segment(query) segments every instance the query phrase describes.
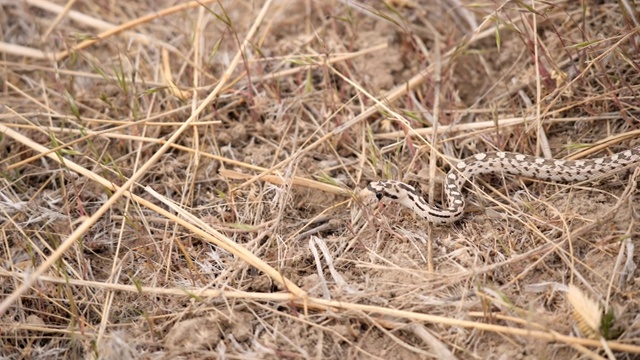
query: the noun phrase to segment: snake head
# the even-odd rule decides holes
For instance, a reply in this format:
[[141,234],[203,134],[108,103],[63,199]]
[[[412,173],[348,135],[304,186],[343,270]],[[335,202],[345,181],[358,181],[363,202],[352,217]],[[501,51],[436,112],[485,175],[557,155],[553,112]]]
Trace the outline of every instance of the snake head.
[[360,192],[360,197],[364,202],[365,204],[370,205],[377,202],[382,200],[386,197],[393,199],[395,198],[395,194],[394,196],[392,191],[391,194],[388,190],[392,181],[376,181],[368,184],[367,187]]
[[372,193],[376,197],[378,201],[382,200],[385,195],[384,190],[384,186],[379,182],[371,182],[367,187],[365,191]]
[[419,196],[415,188],[409,185],[402,182],[390,180],[388,181],[378,181],[372,182],[367,186],[367,190],[374,194],[377,199],[381,200],[384,198],[388,198],[392,200],[398,201],[407,194],[411,194]]
[[421,196],[414,187],[405,183],[398,181],[388,180],[390,181],[379,181],[371,182],[366,189],[361,191],[361,197],[365,203],[370,204],[376,201],[387,199],[410,209],[420,216],[435,224],[445,224],[458,220],[462,214],[463,205],[456,208],[441,209],[436,207],[431,207]]

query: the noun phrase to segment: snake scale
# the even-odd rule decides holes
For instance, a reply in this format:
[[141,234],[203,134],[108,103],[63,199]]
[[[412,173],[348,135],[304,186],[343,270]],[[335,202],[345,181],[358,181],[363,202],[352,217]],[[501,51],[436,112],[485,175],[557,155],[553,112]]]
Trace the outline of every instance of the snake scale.
[[402,182],[392,180],[371,182],[363,191],[361,195],[368,197],[374,196],[379,200],[387,198],[410,209],[430,222],[438,224],[445,224],[457,221],[462,216],[465,206],[465,200],[461,190],[468,180],[477,175],[488,174],[510,174],[557,182],[578,182],[594,179],[626,166],[640,162],[640,145],[630,149],[605,157],[583,160],[560,160],[546,159],[515,153],[502,152],[480,153],[461,160],[447,174],[444,186],[447,208],[440,208],[429,205],[413,187]]

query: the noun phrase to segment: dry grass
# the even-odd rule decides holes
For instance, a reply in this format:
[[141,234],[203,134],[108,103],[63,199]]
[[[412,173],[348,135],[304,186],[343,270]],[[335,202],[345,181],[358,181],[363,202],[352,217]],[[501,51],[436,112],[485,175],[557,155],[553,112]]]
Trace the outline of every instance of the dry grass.
[[483,151],[503,150],[556,158],[597,158],[638,144],[640,107],[639,14],[632,2],[555,2],[396,1],[376,2],[316,1],[204,1],[178,5],[170,1],[110,2],[27,0],[1,3],[0,197],[1,245],[0,358],[100,358],[104,359],[299,358],[636,358],[640,352],[639,292],[635,180],[617,174],[592,183],[565,185],[507,176],[479,178],[470,188],[468,215],[454,226],[433,227],[397,206],[364,208],[355,195],[371,179],[392,178],[411,182],[439,201],[439,179],[452,160]]

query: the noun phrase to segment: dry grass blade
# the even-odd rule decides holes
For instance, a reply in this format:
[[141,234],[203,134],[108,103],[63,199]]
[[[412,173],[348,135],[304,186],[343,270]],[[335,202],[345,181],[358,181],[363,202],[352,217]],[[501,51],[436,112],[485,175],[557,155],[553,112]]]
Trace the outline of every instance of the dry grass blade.
[[[113,195],[109,200],[92,215],[88,220],[84,222],[75,230],[47,260],[34,271],[31,278],[27,279],[20,287],[4,300],[0,304],[0,313],[5,312],[12,303],[17,300],[19,296],[29,289],[33,282],[49,268],[64,252],[102,216],[120,196],[127,192],[132,185],[149,169],[180,136],[183,131],[188,128],[189,123],[195,120],[209,103],[219,95],[219,91],[224,85],[229,76],[241,58],[241,53],[248,44],[248,40],[257,29],[257,25],[264,16],[268,8],[269,2],[267,2],[262,12],[254,26],[249,32],[240,52],[237,54],[221,80],[205,100],[184,123],[167,141],[161,148],[140,167],[138,171],[131,176]],[[48,149],[31,142],[26,138],[12,131],[13,138],[25,144],[30,143],[33,148],[41,152],[47,152]],[[9,134],[10,130],[2,125],[0,132]],[[57,156],[50,154],[52,159],[57,160]]]

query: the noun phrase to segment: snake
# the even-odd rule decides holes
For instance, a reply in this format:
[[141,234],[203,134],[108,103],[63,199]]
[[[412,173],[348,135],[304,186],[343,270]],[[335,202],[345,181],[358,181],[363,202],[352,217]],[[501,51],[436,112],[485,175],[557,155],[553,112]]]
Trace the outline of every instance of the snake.
[[366,198],[376,197],[378,201],[388,199],[410,209],[429,222],[437,224],[446,224],[455,222],[462,217],[465,207],[465,199],[462,192],[463,187],[467,181],[478,175],[489,174],[508,174],[556,182],[580,182],[594,179],[630,165],[640,162],[640,145],[606,157],[582,160],[545,159],[518,153],[502,152],[479,153],[459,161],[447,174],[444,184],[445,200],[447,204],[445,208],[429,205],[413,186],[400,181],[386,180],[370,182],[360,194]]

